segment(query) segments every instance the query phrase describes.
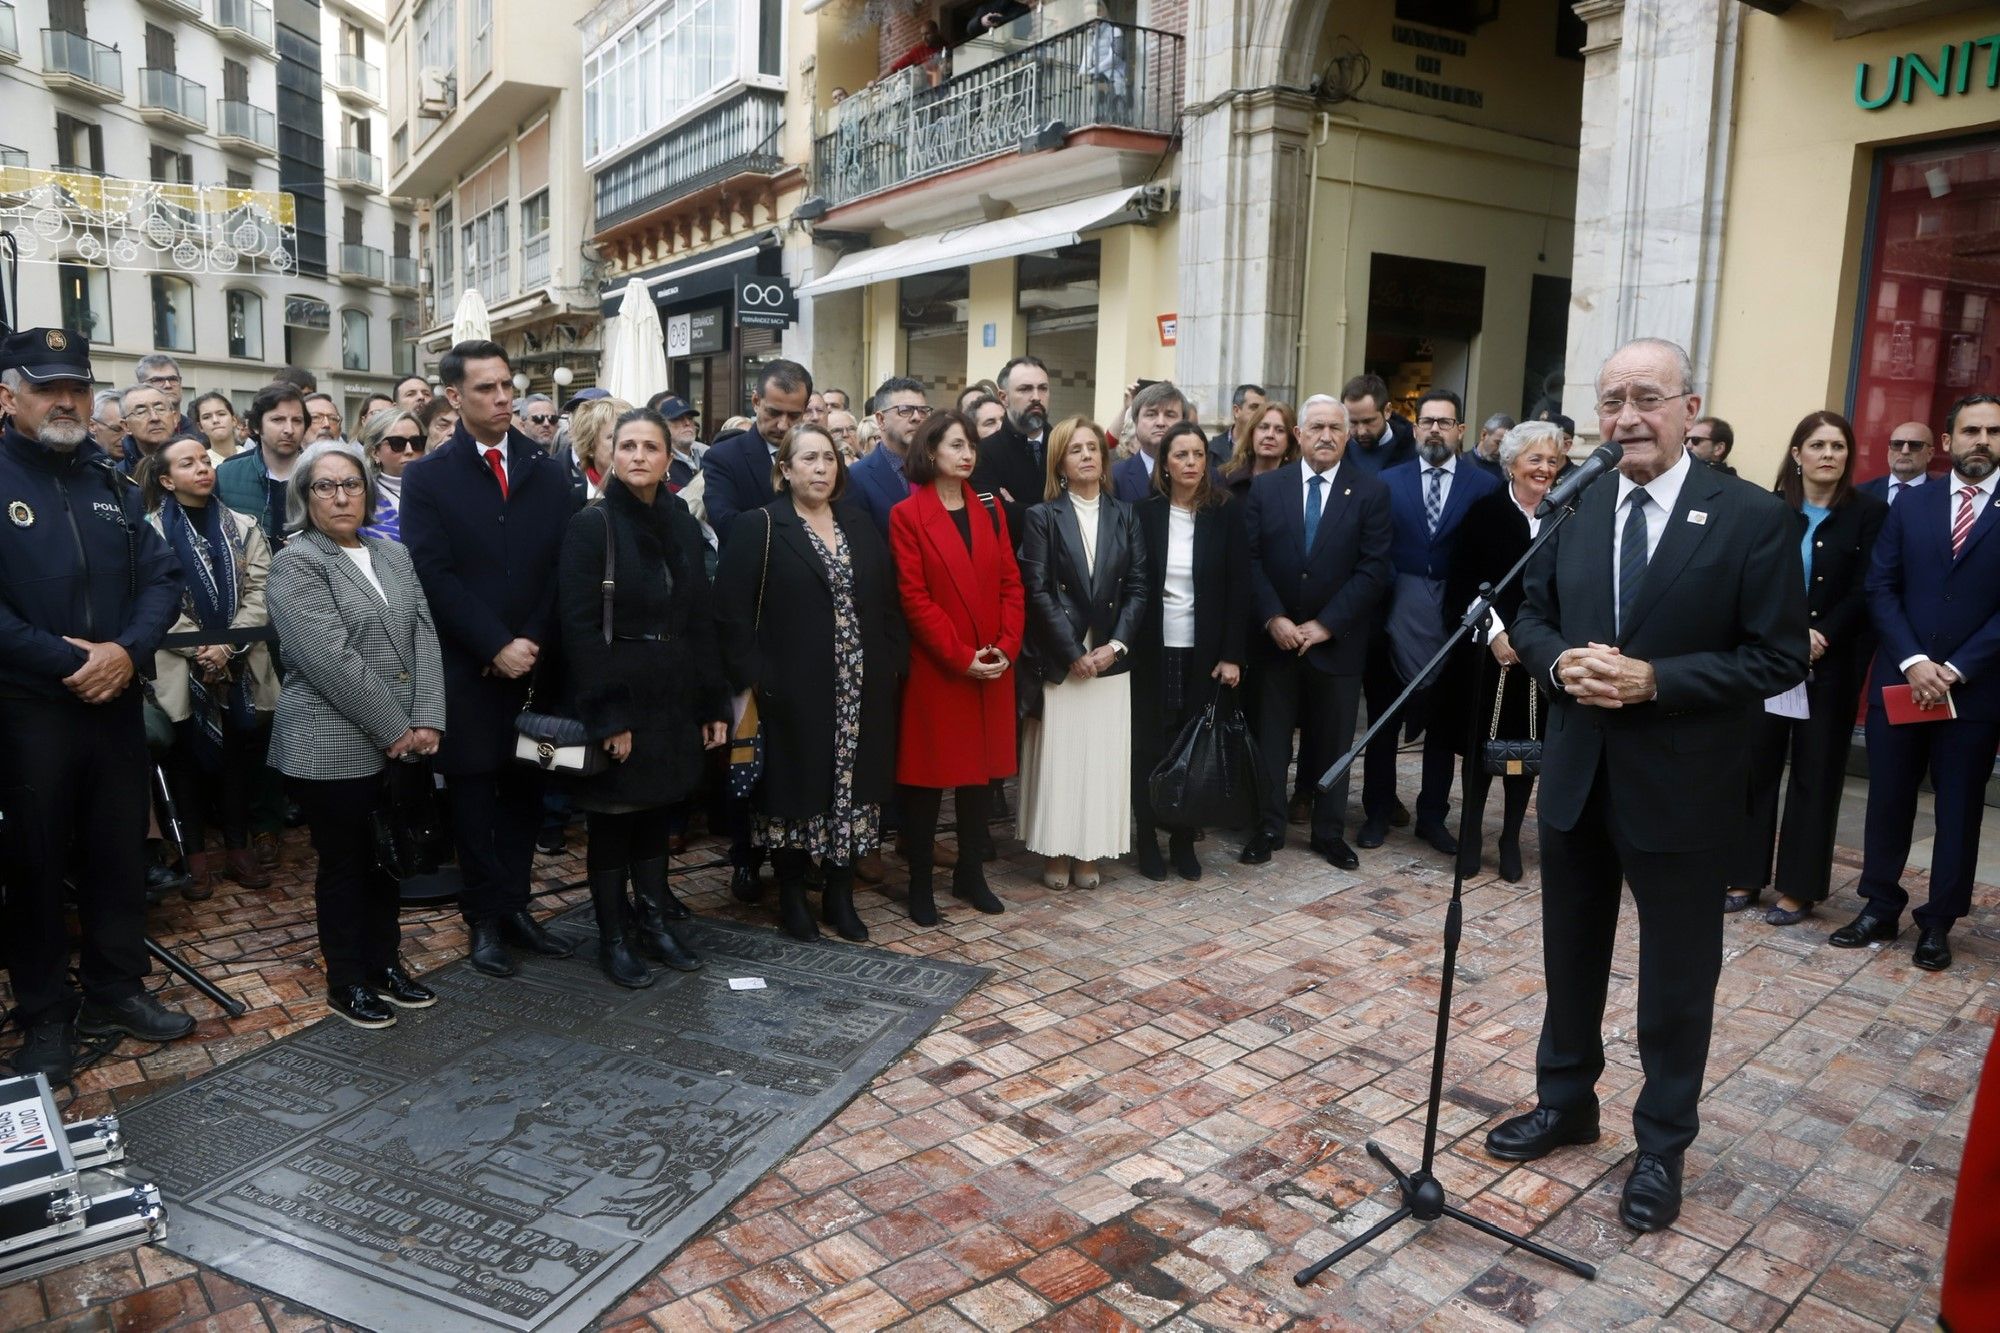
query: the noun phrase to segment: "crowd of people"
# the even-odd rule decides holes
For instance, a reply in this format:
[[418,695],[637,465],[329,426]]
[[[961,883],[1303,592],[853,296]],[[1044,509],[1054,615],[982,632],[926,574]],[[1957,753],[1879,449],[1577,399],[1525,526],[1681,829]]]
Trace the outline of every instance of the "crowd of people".
[[[1018,777],[1016,828],[1050,890],[1092,890],[1119,857],[1149,880],[1201,879],[1203,830],[1162,819],[1147,779],[1187,723],[1212,703],[1243,708],[1261,753],[1261,801],[1236,860],[1262,866],[1304,825],[1309,851],[1348,872],[1398,829],[1477,874],[1489,787],[1500,778],[1499,877],[1519,882],[1533,771],[1489,772],[1482,741],[1533,742],[1563,723],[1562,685],[1516,642],[1527,585],[1500,589],[1479,645],[1456,653],[1367,752],[1352,843],[1346,778],[1321,794],[1317,778],[1351,745],[1362,709],[1379,716],[1542,530],[1539,507],[1567,466],[1574,427],[1556,412],[1471,423],[1456,393],[1429,389],[1402,416],[1374,374],[1290,404],[1243,384],[1212,437],[1175,384],[1136,383],[1116,421],[1053,413],[1047,366],[1018,356],[947,404],[900,376],[857,403],[786,359],[760,366],[749,407],[704,445],[697,410],[668,390],[639,405],[592,388],[568,400],[518,396],[504,349],[473,341],[367,403],[354,424],[299,371],[272,381],[241,415],[225,394],[201,394],[184,413],[179,366],[148,357],[130,388],[96,395],[82,337],[34,329],[0,351],[9,428],[0,460],[11,524],[0,528],[0,715],[24,754],[56,755],[54,779],[6,787],[13,860],[7,953],[24,1041],[15,1066],[66,1077],[77,1032],[170,1040],[192,1025],[145,992],[144,882],[204,897],[217,876],[265,887],[288,815],[309,827],[329,1004],[346,1021],[377,1028],[437,998],[398,962],[398,887],[377,853],[382,820],[413,771],[442,778],[474,968],[507,977],[521,952],[563,957],[574,947],[529,910],[532,861],[581,812],[601,970],[622,987],[702,964],[669,865],[692,812],[729,839],[733,895],[758,902],[768,863],[786,935],[867,940],[856,890],[885,882],[887,844],[906,862],[908,917],[938,923],[937,870],[968,909],[1005,912],[986,874],[1006,779]],[[1936,778],[1940,840],[1915,961],[1948,966],[1950,925],[1967,911],[1981,793],[2000,732],[1994,580],[1957,572],[2000,557],[1984,534],[2000,400],[1974,394],[1942,422],[1953,483],[1928,485],[1932,438],[1921,422],[1900,426],[1882,486],[1852,484],[1858,442],[1843,417],[1818,411],[1799,423],[1773,491],[1796,516],[1811,678],[1766,705],[1721,915],[1776,889],[1771,924],[1796,924],[1825,898],[1851,723],[1866,686],[1872,778],[1863,915],[1832,935],[1837,946],[1894,937],[1919,779]],[[572,717],[607,762],[552,776],[516,759],[523,711]],[[1672,439],[1674,468],[1727,469],[1728,423],[1701,417]],[[755,703],[763,774],[746,796],[724,796],[731,730]],[[1883,715],[1882,686],[1957,708],[1943,726],[1895,726]],[[72,883],[83,933],[81,1009],[65,978],[63,882]],[[148,784],[156,759],[176,800],[183,854],[164,851]],[[1396,752],[1421,734],[1421,777],[1410,807],[1397,791]],[[957,837],[938,841],[948,793]],[[86,790],[94,835],[75,837]]]

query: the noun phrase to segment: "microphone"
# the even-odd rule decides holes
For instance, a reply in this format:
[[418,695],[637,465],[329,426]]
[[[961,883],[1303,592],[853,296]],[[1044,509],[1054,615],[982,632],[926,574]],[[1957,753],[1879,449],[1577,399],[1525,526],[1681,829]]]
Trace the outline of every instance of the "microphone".
[[1623,454],[1623,445],[1615,439],[1604,442],[1567,478],[1549,492],[1537,508],[1536,518],[1544,517],[1557,510],[1572,507],[1584,491],[1599,479],[1604,473],[1615,469]]

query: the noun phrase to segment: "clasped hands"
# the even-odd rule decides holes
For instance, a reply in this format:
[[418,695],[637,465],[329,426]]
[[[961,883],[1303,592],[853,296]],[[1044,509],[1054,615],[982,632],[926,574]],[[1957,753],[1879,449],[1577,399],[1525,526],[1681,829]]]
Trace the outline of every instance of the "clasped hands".
[[1117,659],[1115,651],[1108,645],[1103,645],[1087,652],[1068,665],[1071,676],[1080,680],[1093,679],[1113,667]]
[[1317,645],[1330,641],[1333,636],[1319,621],[1313,620],[1297,623],[1284,616],[1275,616],[1268,622],[1266,628],[1274,643],[1283,650],[1303,655]]
[[1940,663],[1925,659],[1911,663],[1905,674],[1912,691],[1912,698],[1920,707],[1931,708],[1939,705],[1959,678],[1950,668]]
[[1657,696],[1657,683],[1653,668],[1648,662],[1625,656],[1617,647],[1593,642],[1583,647],[1567,649],[1557,659],[1555,675],[1562,689],[1581,705],[1611,709],[1649,701]]
[[62,682],[77,699],[88,704],[104,703],[118,697],[131,681],[135,672],[133,659],[127,651],[117,643],[89,641],[64,635],[64,641],[86,653],[86,662]]
[[489,665],[482,669],[482,674],[495,675],[508,679],[517,679],[528,674],[535,667],[539,654],[539,647],[534,641],[524,638],[515,638],[507,643],[494,657]]
[[967,676],[980,681],[995,680],[1004,675],[1010,664],[1008,657],[995,645],[985,645],[978,650],[965,670]]

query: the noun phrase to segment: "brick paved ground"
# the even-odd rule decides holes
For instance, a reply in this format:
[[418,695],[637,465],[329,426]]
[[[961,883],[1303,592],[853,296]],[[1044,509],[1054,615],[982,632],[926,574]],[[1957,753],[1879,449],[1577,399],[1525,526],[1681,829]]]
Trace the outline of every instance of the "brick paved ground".
[[[1492,1120],[1530,1098],[1541,983],[1532,845],[1526,886],[1484,877],[1471,888],[1438,1174],[1471,1211],[1598,1261],[1603,1276],[1589,1284],[1462,1228],[1402,1226],[1303,1293],[1290,1274],[1384,1215],[1381,1177],[1361,1147],[1371,1135],[1407,1162],[1419,1152],[1441,926],[1450,882],[1438,859],[1398,834],[1351,877],[1289,848],[1261,872],[1236,867],[1226,839],[1202,843],[1208,875],[1199,885],[1150,884],[1121,866],[1095,894],[1046,892],[1017,842],[993,876],[1011,910],[994,919],[950,905],[944,929],[915,931],[886,897],[861,895],[878,945],[990,965],[995,977],[677,1257],[605,1316],[604,1328],[987,1329],[1250,1328],[1928,1328],[1973,1082],[1996,1017],[1995,889],[1983,887],[1952,972],[1929,976],[1910,967],[1907,946],[1860,953],[1825,948],[1824,934],[1853,911],[1856,858],[1844,852],[1824,919],[1786,931],[1732,919],[1702,1136],[1687,1162],[1688,1208],[1671,1233],[1635,1239],[1615,1220],[1638,1074],[1631,1038],[1635,922],[1628,908],[1613,986],[1604,1140],[1521,1168],[1488,1161],[1478,1145]],[[234,1023],[206,1016],[194,1040],[147,1054],[124,1048],[80,1078],[79,1114],[121,1105],[323,1017],[297,834],[279,888],[172,908],[170,944],[201,945],[252,1012]],[[0,1290],[0,1329],[315,1329],[319,1317],[151,1250]],[[463,940],[452,918],[412,920],[405,955],[417,969],[448,962]],[[693,881],[697,911],[745,916],[711,871]],[[551,884],[581,873],[575,856],[538,863]]]

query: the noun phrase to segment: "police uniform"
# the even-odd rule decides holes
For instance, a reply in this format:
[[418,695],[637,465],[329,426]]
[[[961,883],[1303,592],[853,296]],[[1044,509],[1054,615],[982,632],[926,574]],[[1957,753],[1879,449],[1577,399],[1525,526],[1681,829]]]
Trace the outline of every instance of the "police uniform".
[[[16,1068],[67,1079],[71,1053],[70,1023],[89,1034],[127,1033],[158,1041],[186,1034],[193,1020],[164,1009],[146,993],[144,866],[150,763],[144,739],[139,671],[148,668],[180,605],[183,572],[163,538],[142,520],[88,430],[91,378],[86,339],[66,330],[36,329],[0,338],[0,370],[22,379],[10,396],[15,416],[0,438],[0,816],[0,852],[5,868],[4,962],[11,973],[17,1020],[28,1036]],[[123,691],[108,701],[87,704],[65,684],[89,659],[71,640],[115,644],[131,657],[135,672]],[[44,445],[49,411],[32,407],[28,395],[67,383],[82,390],[72,401],[83,439],[71,451]],[[66,976],[69,952],[64,905],[64,881],[73,882],[82,934],[79,971],[84,993],[81,1011]]]

